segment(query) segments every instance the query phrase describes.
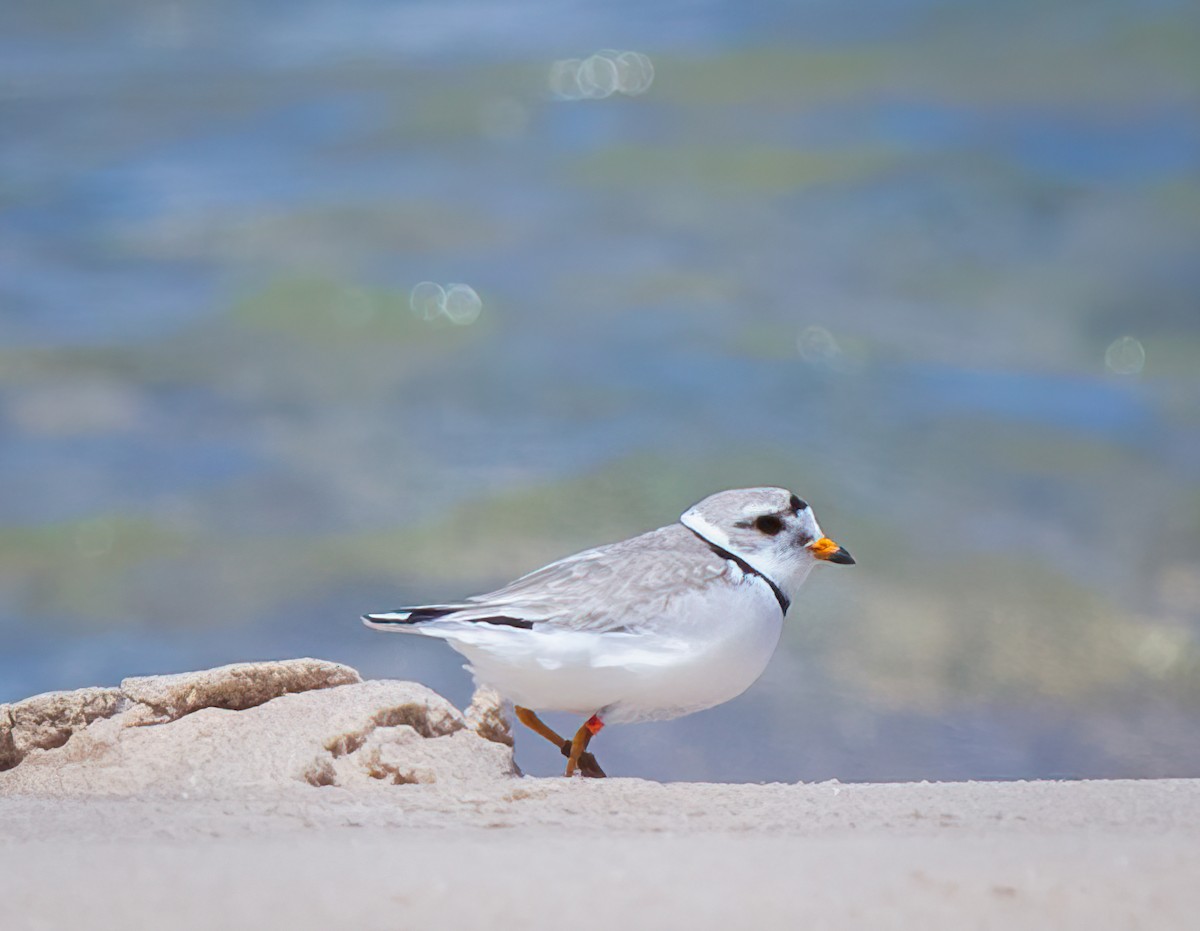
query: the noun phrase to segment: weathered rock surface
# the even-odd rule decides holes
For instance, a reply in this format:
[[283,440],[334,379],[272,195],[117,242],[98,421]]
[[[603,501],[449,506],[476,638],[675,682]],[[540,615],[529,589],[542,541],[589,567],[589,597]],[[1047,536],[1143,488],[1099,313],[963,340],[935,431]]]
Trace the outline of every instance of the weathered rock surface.
[[120,691],[130,700],[152,708],[159,721],[173,720],[203,708],[242,710],[257,706],[285,694],[309,691],[362,682],[357,671],[345,665],[314,659],[297,660],[235,664],[210,670],[173,675],[128,678],[122,681]]
[[0,705],[0,771],[15,767],[31,750],[42,749],[47,750],[62,746],[76,730],[85,727],[93,721],[115,715],[126,702],[120,690],[109,688],[87,688],[70,692],[53,692],[35,696],[10,705]]
[[471,719],[426,687],[411,682],[362,681],[355,669],[318,660],[239,664],[201,672],[125,680],[119,689],[88,689],[37,696],[0,709],[0,794],[75,795],[222,794],[231,790],[302,785],[360,787],[385,784],[452,782],[515,775],[509,728],[497,696],[479,695],[471,708]]
[[514,743],[510,720],[505,713],[503,699],[495,690],[485,686],[479,686],[476,690],[471,703],[465,712],[466,721],[469,727],[483,738],[512,747]]

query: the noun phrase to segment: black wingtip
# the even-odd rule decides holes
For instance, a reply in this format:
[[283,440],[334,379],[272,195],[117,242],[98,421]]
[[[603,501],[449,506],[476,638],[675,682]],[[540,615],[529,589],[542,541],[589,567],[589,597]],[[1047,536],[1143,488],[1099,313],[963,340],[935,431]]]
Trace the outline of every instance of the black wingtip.
[[[455,607],[432,607],[428,608],[403,609],[379,615],[366,614],[361,616],[364,624],[372,628],[391,627],[416,627],[425,622],[433,621],[453,614],[459,609]],[[534,625],[530,620],[502,615],[471,617],[465,620],[470,623],[485,624],[497,626],[505,626],[523,629],[532,629]]]

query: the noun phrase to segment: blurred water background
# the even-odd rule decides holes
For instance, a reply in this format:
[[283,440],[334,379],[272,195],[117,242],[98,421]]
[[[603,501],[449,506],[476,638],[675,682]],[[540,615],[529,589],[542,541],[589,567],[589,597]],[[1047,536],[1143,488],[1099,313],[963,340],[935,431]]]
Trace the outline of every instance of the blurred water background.
[[[818,572],[791,613],[782,648],[762,681],[734,703],[672,723],[613,729],[596,746],[611,774],[714,780],[913,779],[1200,775],[1200,7],[1186,2],[563,2],[60,2],[6,6],[0,45],[0,699],[249,659],[315,655],[351,663],[369,676],[413,677],[464,703],[472,690],[458,656],[440,643],[374,634],[358,625],[361,611],[477,593],[568,552],[668,523],[696,499],[724,487],[785,484],[812,502],[826,530],[859,558],[857,568]],[[527,771],[557,773],[562,761],[531,735],[518,748]]]

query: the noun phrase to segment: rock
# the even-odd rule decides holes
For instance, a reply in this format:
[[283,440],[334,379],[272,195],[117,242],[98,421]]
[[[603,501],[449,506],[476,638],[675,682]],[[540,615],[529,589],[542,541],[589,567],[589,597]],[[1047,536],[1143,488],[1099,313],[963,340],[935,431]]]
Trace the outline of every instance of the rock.
[[471,721],[447,701],[418,683],[362,680],[352,668],[315,660],[294,661],[244,664],[189,674],[125,680],[120,689],[92,689],[40,696],[0,709],[0,752],[15,760],[0,776],[0,795],[218,795],[232,791],[307,786],[340,786],[350,789],[417,783],[454,783],[502,778],[516,774],[508,728],[498,696],[477,698]]
[[124,705],[124,699],[119,689],[103,688],[86,688],[81,690],[44,693],[9,705],[0,705],[0,771],[15,767],[30,751],[37,749],[53,749],[66,743],[77,728],[85,727],[95,720],[113,715]]
[[32,749],[53,749],[66,743],[78,729],[87,727],[91,722],[123,712],[129,715],[128,724],[159,723],[176,719],[205,706],[244,710],[284,694],[362,681],[358,673],[348,666],[315,659],[300,659],[284,661],[236,664],[198,672],[126,679],[119,688],[93,688],[41,694],[10,705],[0,705],[0,772],[17,766]]
[[202,708],[242,710],[257,706],[285,694],[323,689],[363,681],[357,671],[345,665],[314,659],[234,664],[209,670],[172,675],[127,678],[121,682],[120,691],[132,701],[145,705],[154,711],[159,721],[175,720]]
[[481,686],[476,689],[465,715],[468,726],[484,739],[504,744],[510,747],[515,746],[510,721],[506,712],[504,702],[498,692],[488,686]]

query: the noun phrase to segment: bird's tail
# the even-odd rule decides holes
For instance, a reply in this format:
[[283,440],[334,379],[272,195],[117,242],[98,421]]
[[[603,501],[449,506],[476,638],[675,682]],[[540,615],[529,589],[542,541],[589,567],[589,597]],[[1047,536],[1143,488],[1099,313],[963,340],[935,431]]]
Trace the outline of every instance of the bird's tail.
[[387,612],[366,614],[361,617],[365,626],[380,630],[404,632],[414,632],[417,627],[423,623],[436,620],[463,608],[463,605],[428,605],[402,608]]
[[362,615],[363,624],[373,629],[398,632],[421,632],[441,635],[446,631],[456,627],[461,630],[461,626],[448,622],[460,622],[464,624],[481,624],[526,629],[530,629],[534,626],[531,620],[505,612],[495,606],[478,603],[466,603],[447,605],[431,605],[402,608],[387,612]]

